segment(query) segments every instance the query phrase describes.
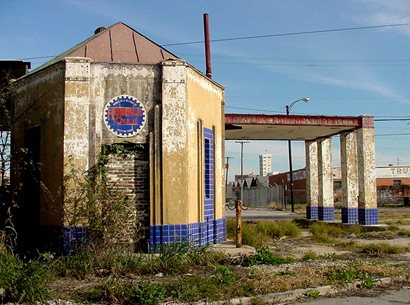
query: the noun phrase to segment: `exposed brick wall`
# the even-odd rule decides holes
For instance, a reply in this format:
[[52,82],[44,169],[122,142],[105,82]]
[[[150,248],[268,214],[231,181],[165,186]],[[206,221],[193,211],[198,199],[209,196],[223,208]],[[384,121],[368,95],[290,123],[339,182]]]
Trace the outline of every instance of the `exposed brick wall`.
[[[129,230],[127,238],[129,242],[134,243],[135,248],[144,248],[147,244],[149,224],[149,169],[148,152],[142,147],[131,152],[110,154],[106,165],[107,169],[107,173],[108,185],[114,189],[127,196],[135,205],[135,214],[133,218],[134,224],[130,223],[128,225]],[[137,228],[137,237],[142,237],[141,241],[135,238],[135,223],[141,226]]]

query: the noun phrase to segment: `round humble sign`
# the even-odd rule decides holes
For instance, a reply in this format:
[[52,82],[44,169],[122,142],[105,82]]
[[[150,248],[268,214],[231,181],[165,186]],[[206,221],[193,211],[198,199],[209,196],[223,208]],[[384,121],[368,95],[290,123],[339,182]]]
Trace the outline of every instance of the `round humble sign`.
[[121,95],[113,98],[107,103],[104,109],[104,122],[108,129],[118,137],[131,137],[138,134],[145,124],[146,118],[146,112],[142,103],[135,97],[127,95]]

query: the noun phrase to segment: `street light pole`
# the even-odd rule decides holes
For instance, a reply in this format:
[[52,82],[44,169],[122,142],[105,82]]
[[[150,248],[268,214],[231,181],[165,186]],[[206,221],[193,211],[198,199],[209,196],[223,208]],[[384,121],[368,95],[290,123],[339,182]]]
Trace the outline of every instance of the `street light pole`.
[[[289,172],[290,180],[289,178],[290,186],[290,194],[291,212],[293,213],[295,212],[294,205],[293,183],[293,173],[292,158],[292,154],[291,141],[289,138],[288,143],[288,147],[289,167]],[[291,108],[298,102],[300,101],[304,101],[305,103],[309,102],[310,99],[308,97],[304,97],[304,98],[296,100],[289,105],[286,105],[286,115],[289,116]]]

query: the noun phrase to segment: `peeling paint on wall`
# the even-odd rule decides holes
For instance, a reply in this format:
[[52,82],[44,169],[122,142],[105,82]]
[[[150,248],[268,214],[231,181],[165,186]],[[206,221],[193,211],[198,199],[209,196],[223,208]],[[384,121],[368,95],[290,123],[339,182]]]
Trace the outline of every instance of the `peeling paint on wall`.
[[318,206],[319,187],[318,183],[318,154],[317,147],[318,143],[315,141],[305,141],[306,161],[306,190],[307,194],[306,195],[309,206]]
[[357,130],[358,171],[359,175],[358,177],[359,181],[359,208],[363,208],[370,209],[377,208],[377,193],[376,189],[375,168],[375,149],[374,132],[374,128],[361,128]]
[[357,200],[358,192],[357,165],[356,132],[348,132],[340,135],[341,159],[341,168],[343,207],[350,208],[358,208],[358,198]]
[[327,138],[318,140],[318,170],[319,192],[319,206],[329,207],[333,207],[334,203],[333,194],[333,175],[332,152],[332,142],[331,138]]

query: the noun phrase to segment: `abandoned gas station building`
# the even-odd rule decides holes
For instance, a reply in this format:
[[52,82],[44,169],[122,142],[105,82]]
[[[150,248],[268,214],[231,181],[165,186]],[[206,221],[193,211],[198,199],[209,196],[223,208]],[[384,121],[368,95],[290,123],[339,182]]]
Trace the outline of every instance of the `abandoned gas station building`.
[[[69,194],[63,179],[70,174],[69,165],[85,171],[93,167],[104,146],[140,144],[128,158],[115,155],[110,156],[107,166],[109,179],[116,180],[119,187],[127,189],[130,197],[135,200],[135,221],[139,221],[146,227],[144,242],[151,247],[169,242],[186,241],[203,245],[215,243],[225,240],[226,236],[224,212],[223,154],[224,140],[224,89],[188,64],[123,23],[118,23],[108,28],[102,29],[90,38],[41,66],[17,81],[16,85],[19,98],[14,106],[15,123],[12,142],[13,151],[16,155],[20,149],[27,149],[33,162],[40,165],[39,169],[27,174],[14,170],[12,178],[15,184],[23,182],[22,212],[18,221],[22,242],[43,244],[58,240],[58,246],[66,251],[87,237],[87,224],[72,226],[66,216],[69,208],[65,199]],[[130,232],[129,242],[133,243],[133,232]]]
[[[141,222],[145,228],[143,242],[151,248],[168,243],[186,241],[196,245],[204,245],[218,243],[226,239],[224,159],[224,139],[287,140],[305,140],[309,205],[306,216],[311,219],[333,220],[331,135],[341,134],[345,202],[343,223],[377,224],[376,191],[374,181],[374,146],[373,121],[371,117],[325,117],[234,115],[224,115],[224,88],[188,64],[123,23],[118,23],[108,28],[99,29],[93,36],[16,81],[18,98],[14,106],[14,122],[12,140],[12,153],[15,161],[22,150],[29,154],[31,162],[40,166],[29,172],[19,170],[18,163],[12,172],[12,184],[23,186],[17,225],[21,242],[36,248],[48,248],[50,243],[66,252],[87,238],[87,224],[73,225],[67,218],[70,203],[66,200],[71,191],[65,180],[72,166],[81,171],[91,170],[98,161],[99,155],[114,145],[134,148],[131,155],[110,154],[106,165],[108,178],[117,183],[135,203],[135,222]],[[135,245],[134,232],[129,232],[128,242]]]

